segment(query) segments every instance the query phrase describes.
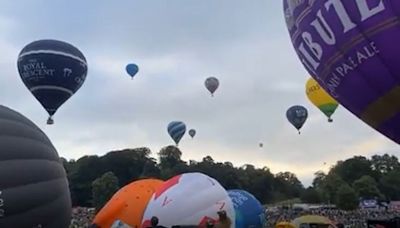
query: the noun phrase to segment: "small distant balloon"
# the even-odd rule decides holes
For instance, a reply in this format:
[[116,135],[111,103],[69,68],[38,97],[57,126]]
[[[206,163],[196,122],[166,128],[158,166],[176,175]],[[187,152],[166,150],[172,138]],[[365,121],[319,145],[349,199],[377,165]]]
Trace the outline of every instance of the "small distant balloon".
[[286,115],[288,120],[298,131],[300,135],[300,130],[304,124],[308,116],[308,112],[306,108],[302,106],[296,105],[291,107],[287,110]]
[[126,67],[126,70],[129,75],[131,78],[132,80],[137,73],[138,73],[139,69],[139,68],[136,64],[130,63],[132,64],[128,64]]
[[59,107],[78,91],[85,81],[88,69],[86,60],[83,54],[75,47],[70,44],[61,41],[53,40],[41,40],[30,43],[23,48],[19,55],[17,64],[19,73],[22,80],[25,85],[46,110],[50,116],[47,122],[49,124],[53,124],[52,116],[55,114]]
[[188,132],[192,139],[193,137],[194,139],[194,137],[196,134],[196,130],[194,129],[190,129],[189,132]]
[[215,91],[218,89],[219,85],[219,80],[217,78],[213,77],[210,77],[206,79],[205,84],[206,87],[211,94],[211,96],[214,96]]
[[179,143],[182,138],[186,132],[186,126],[183,122],[179,121],[174,121],[170,122],[167,128],[169,134],[176,144],[178,146]]
[[259,143],[259,147],[262,148],[263,148],[264,144],[263,143]]

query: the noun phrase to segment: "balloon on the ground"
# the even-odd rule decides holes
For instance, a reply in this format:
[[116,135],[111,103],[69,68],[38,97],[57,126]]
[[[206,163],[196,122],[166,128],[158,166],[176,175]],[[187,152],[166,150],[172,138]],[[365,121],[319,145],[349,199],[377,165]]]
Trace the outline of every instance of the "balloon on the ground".
[[306,86],[306,94],[310,101],[312,103],[319,109],[328,117],[328,121],[332,123],[332,119],[331,117],[336,110],[338,106],[338,105],[337,101],[328,94],[319,84],[315,79],[311,78],[310,77],[307,81]]
[[320,0],[316,1],[302,1],[284,0],[284,10],[288,29],[295,49],[301,61],[310,74],[314,77],[323,88],[342,105],[369,125],[399,144],[400,142],[400,47],[397,43],[400,38],[400,24],[398,20],[400,13],[400,0],[372,1],[365,0],[349,1],[345,0],[337,1]]
[[213,77],[210,77],[206,79],[205,84],[205,85],[207,89],[211,94],[213,96],[216,90],[218,89],[219,85],[219,80],[217,78]]
[[190,129],[188,133],[189,133],[189,135],[193,138],[196,134],[196,130],[194,129]]
[[295,219],[291,222],[296,228],[307,227],[309,227],[309,224],[313,224],[326,225],[330,227],[332,226],[335,227],[333,222],[326,217],[322,216],[314,215],[304,215],[306,216],[302,216]]
[[183,122],[179,121],[173,121],[168,124],[167,129],[168,133],[172,139],[173,139],[177,146],[182,138],[186,132],[186,126]]
[[47,123],[53,124],[52,117],[61,105],[68,100],[71,96],[75,94],[85,81],[87,73],[87,64],[84,55],[75,47],[70,44],[61,41],[53,40],[40,40],[31,43],[24,47],[20,53],[18,59],[18,70],[22,80],[25,85],[46,110],[50,116]]
[[133,64],[129,64],[126,66],[126,70],[130,77],[133,79],[136,74],[138,73],[139,69],[139,67],[135,64],[131,63]]
[[93,223],[97,225],[102,228],[111,227],[115,221],[120,221],[132,227],[140,227],[143,216],[144,211],[150,199],[153,194],[163,183],[163,181],[156,179],[144,179],[142,180],[135,181],[125,186],[118,191],[113,196],[106,204],[97,214],[94,219]]
[[222,210],[226,211],[228,216],[232,222],[235,221],[235,217],[233,205],[226,190],[214,179],[206,175],[199,173],[186,173],[172,178],[165,182],[153,195],[145,211],[143,220],[142,227],[148,227],[152,216],[156,216],[159,220],[159,225],[170,227],[174,225],[181,225],[202,226],[209,220],[216,222],[219,217],[217,213]]
[[286,115],[288,120],[299,132],[300,135],[300,130],[304,124],[307,119],[308,115],[308,112],[306,108],[302,106],[296,105],[291,107],[287,110]]
[[264,210],[262,204],[250,193],[246,191],[242,190],[229,190],[228,192],[229,196],[232,200],[235,211],[236,224],[236,228],[258,227],[261,228],[265,223],[265,219]]
[[68,228],[71,220],[71,202],[70,195],[66,173],[55,148],[45,134],[32,122],[20,114],[4,106],[0,106],[0,207],[0,227],[25,227]]

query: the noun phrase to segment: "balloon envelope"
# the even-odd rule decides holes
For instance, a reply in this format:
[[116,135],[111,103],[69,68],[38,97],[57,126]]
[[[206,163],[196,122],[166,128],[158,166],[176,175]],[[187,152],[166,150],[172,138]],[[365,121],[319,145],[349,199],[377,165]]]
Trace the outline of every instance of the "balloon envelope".
[[331,122],[332,121],[331,117],[336,110],[338,106],[338,105],[337,101],[328,94],[318,83],[315,79],[311,78],[309,78],[306,84],[306,94],[310,101],[317,107],[327,116],[329,121]]
[[306,108],[302,106],[296,105],[289,108],[286,113],[287,118],[292,125],[298,130],[300,130],[304,124],[308,116],[308,113]]
[[139,67],[135,64],[129,64],[126,66],[126,70],[129,75],[133,78],[138,72],[139,71]]
[[219,80],[217,78],[213,77],[210,77],[206,79],[205,84],[205,85],[209,92],[213,95],[218,88],[219,86]]
[[263,206],[261,204],[252,194],[246,191],[242,190],[229,190],[228,192],[229,196],[232,200],[235,211],[236,224],[236,228],[240,228],[255,227],[261,228],[265,222],[265,218]]
[[[65,42],[54,40],[40,40],[31,43],[24,47],[18,58],[18,70],[21,78],[25,85],[51,116],[53,116],[61,105],[69,99],[82,85],[86,79],[87,69],[87,64],[84,55],[75,47]],[[51,124],[52,120],[47,123]]]
[[155,179],[145,179],[141,180],[135,181],[127,185],[122,188],[116,193],[113,196],[101,210],[99,211],[94,220],[93,223],[103,228],[107,227],[111,227],[114,222],[118,220],[132,227],[140,227],[143,216],[144,211],[150,199],[153,194],[163,183],[163,181]]
[[0,206],[0,227],[25,227],[68,228],[70,224],[71,214],[71,204],[70,195],[66,173],[55,148],[45,134],[34,124],[29,120],[20,114],[3,106],[0,106]]
[[399,62],[400,54],[400,47],[397,43],[400,38],[400,25],[397,20],[400,15],[400,1],[396,0],[376,1],[361,0],[357,1],[329,1],[325,0],[315,1],[302,1],[284,0],[284,9],[287,24],[294,47],[303,64],[311,75],[317,80],[324,89],[342,105],[371,126],[394,141],[400,144],[400,66]]
[[179,121],[171,121],[167,127],[167,130],[169,134],[176,144],[177,146],[184,135],[186,131],[186,126],[183,122]]
[[188,225],[197,226],[204,225],[208,220],[217,221],[218,217],[217,211],[225,210],[232,222],[235,221],[234,208],[226,190],[214,179],[206,175],[199,173],[186,173],[172,178],[165,182],[153,195],[146,209],[141,227],[148,227],[152,216],[156,216],[159,220],[159,225],[170,227],[174,225]]
[[196,134],[196,130],[194,129],[190,129],[188,133],[189,133],[189,135],[193,138]]

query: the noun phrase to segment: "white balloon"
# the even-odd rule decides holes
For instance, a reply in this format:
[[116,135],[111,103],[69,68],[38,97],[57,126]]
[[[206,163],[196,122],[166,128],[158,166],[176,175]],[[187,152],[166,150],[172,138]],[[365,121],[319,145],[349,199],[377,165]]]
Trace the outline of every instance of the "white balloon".
[[158,191],[154,193],[146,208],[142,222],[143,225],[148,225],[152,216],[156,216],[159,220],[159,225],[170,227],[176,225],[199,225],[210,219],[217,221],[219,217],[217,213],[219,211],[224,210],[231,221],[231,227],[235,227],[235,214],[233,204],[226,190],[214,179],[206,175],[199,173],[186,173],[172,178],[167,181],[160,187]]

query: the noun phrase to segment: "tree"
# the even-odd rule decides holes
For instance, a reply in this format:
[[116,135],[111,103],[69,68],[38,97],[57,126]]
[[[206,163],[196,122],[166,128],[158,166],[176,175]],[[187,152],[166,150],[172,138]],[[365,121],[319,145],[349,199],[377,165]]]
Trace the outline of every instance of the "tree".
[[317,171],[319,172],[314,173],[314,177],[315,176],[313,181],[312,184],[313,187],[318,189],[318,188],[322,187],[323,183],[325,180],[327,175],[322,171]]
[[312,187],[310,187],[303,191],[300,197],[302,201],[302,202],[306,203],[315,204],[321,203],[321,198],[320,194],[317,190]]
[[346,210],[353,210],[357,209],[359,204],[358,200],[358,196],[356,192],[355,192],[353,188],[346,184],[344,184],[340,187],[339,188],[337,194],[336,205],[339,209]]
[[400,164],[397,157],[393,156],[389,156],[388,154],[383,154],[385,155],[373,155],[371,161],[373,170],[374,170],[380,173],[381,174],[386,174],[397,169],[400,169]]
[[395,171],[391,171],[381,178],[380,182],[381,188],[382,191],[388,200],[400,200],[400,170],[393,170]]
[[96,211],[99,211],[118,190],[119,189],[118,178],[112,172],[108,172],[104,174],[99,178],[92,182],[92,186],[93,204],[96,209]]
[[361,156],[357,156],[342,162],[338,162],[336,166],[330,171],[330,173],[334,173],[337,175],[348,184],[350,185],[355,181],[361,178],[362,176],[367,175],[375,178],[376,180],[376,172],[373,171],[371,161]]
[[360,197],[368,199],[375,198],[375,197],[382,198],[382,195],[379,190],[376,183],[375,179],[369,176],[364,176],[354,182],[353,187],[359,196]]
[[341,178],[341,177],[333,173],[329,173],[326,177],[321,187],[321,191],[323,198],[325,202],[331,203],[335,202],[336,198],[337,198],[336,195],[340,186],[346,184]]

